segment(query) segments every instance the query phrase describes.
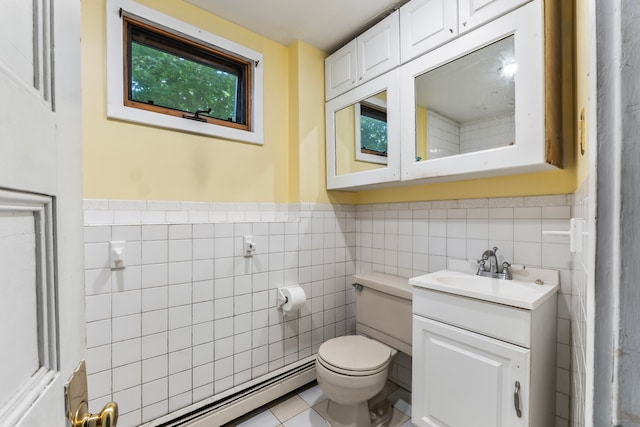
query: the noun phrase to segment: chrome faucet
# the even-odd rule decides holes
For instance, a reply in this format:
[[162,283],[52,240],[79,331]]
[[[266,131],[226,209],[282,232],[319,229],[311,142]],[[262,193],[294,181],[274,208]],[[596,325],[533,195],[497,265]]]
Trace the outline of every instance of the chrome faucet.
[[[493,249],[489,249],[483,252],[481,258],[478,262],[479,266],[476,274],[480,276],[494,278],[509,280],[512,280],[512,274],[509,269],[510,265],[508,262],[502,262],[502,271],[499,271],[497,255],[496,254],[498,247],[493,247]],[[486,264],[489,260],[489,268],[487,271]]]

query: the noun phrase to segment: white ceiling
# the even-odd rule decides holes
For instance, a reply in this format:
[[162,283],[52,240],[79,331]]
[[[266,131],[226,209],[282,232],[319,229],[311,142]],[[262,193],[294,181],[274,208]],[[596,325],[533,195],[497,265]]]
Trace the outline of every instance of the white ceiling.
[[288,45],[299,39],[326,52],[331,53],[362,31],[375,23],[401,4],[408,0],[184,0],[190,3],[284,45]]

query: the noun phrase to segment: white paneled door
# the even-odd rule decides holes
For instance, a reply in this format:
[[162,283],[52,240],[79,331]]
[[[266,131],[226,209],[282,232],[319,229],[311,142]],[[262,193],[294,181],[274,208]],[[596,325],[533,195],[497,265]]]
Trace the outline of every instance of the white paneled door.
[[34,0],[24,1],[0,0],[0,144],[0,426],[64,426],[68,423],[65,412],[64,385],[84,356],[84,310],[82,234],[80,76],[80,0]]

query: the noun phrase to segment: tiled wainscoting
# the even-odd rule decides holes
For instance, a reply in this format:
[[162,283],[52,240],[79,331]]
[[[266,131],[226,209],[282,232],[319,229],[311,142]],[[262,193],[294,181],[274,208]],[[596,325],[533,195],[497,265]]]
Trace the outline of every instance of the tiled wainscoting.
[[[571,427],[585,427],[585,419],[586,384],[587,344],[587,316],[588,282],[592,274],[589,268],[590,264],[589,259],[590,253],[589,238],[584,238],[582,250],[574,255],[573,260],[574,273],[573,280],[571,314],[571,374],[570,379],[571,387],[567,387],[566,381],[562,380],[562,385],[566,387],[562,392],[571,394]],[[574,200],[572,217],[587,219],[585,231],[589,230],[589,223],[592,219],[589,210],[589,183],[587,179],[581,186],[574,196]]]
[[464,153],[510,145],[515,139],[515,118],[513,113],[473,122],[459,123],[429,109],[426,114],[426,139],[429,143],[428,159],[445,157],[457,154]]
[[[139,425],[185,407],[197,408],[198,404],[312,356],[324,340],[354,331],[354,292],[351,286],[351,274],[373,270],[409,277],[445,268],[448,258],[477,259],[487,247],[498,246],[503,259],[526,265],[559,269],[562,283],[558,307],[557,381],[557,426],[569,425],[570,413],[573,292],[573,263],[566,237],[542,236],[542,230],[567,230],[574,196],[546,196],[349,206],[308,204],[294,205],[202,203],[85,200],[85,264],[86,268],[88,372],[92,411],[98,411],[110,398],[120,402],[122,426]],[[307,303],[296,317],[286,319],[276,307],[276,287],[299,283],[307,294]],[[126,240],[127,267],[119,271],[109,269],[109,241]],[[411,386],[411,359],[403,355],[392,368],[392,379],[409,390]],[[257,247],[254,257],[246,259],[242,254],[242,239],[251,234]]]
[[[354,331],[352,277],[355,270],[355,208],[340,206],[305,206],[295,211],[296,220],[275,222],[278,212],[288,214],[286,205],[280,212],[276,206],[234,205],[222,215],[207,204],[174,204],[150,203],[147,210],[138,202],[86,201],[85,256],[86,273],[88,369],[92,408],[98,408],[111,398],[121,403],[121,426],[138,425],[229,390],[312,355],[324,340]],[[276,307],[276,288],[298,283],[304,288],[308,301],[297,317],[285,318]],[[112,271],[109,267],[109,240],[126,240],[126,268]],[[243,236],[253,236],[257,251],[253,257],[243,257]],[[171,223],[151,224],[142,222],[146,217]],[[125,224],[99,224],[106,218]]]

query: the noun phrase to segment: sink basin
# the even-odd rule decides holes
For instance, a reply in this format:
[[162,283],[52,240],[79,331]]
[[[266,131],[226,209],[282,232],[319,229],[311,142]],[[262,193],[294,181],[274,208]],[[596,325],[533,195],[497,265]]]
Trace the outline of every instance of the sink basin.
[[449,270],[443,270],[413,278],[409,280],[409,284],[416,286],[457,295],[533,310],[557,291],[559,287],[557,272],[546,270],[530,270],[525,274],[515,275],[513,280],[496,279],[478,276],[473,274]]

